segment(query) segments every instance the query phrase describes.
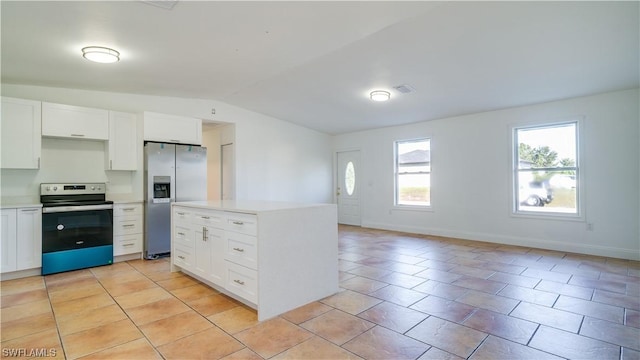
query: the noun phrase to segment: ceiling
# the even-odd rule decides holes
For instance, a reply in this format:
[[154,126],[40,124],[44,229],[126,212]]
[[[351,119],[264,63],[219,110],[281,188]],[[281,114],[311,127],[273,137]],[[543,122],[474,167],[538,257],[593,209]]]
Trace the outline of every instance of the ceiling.
[[[330,134],[336,134],[435,119],[638,87],[639,83],[639,2],[392,2],[374,1],[228,2],[180,1],[170,10],[139,1],[79,2],[1,1],[2,83],[10,83],[217,100]],[[90,45],[113,47],[121,52],[121,61],[115,64],[92,64],[81,57],[80,48]],[[368,93],[376,88],[391,91],[391,100],[382,104],[369,100]],[[408,85],[416,91],[404,95],[392,88],[398,85]]]

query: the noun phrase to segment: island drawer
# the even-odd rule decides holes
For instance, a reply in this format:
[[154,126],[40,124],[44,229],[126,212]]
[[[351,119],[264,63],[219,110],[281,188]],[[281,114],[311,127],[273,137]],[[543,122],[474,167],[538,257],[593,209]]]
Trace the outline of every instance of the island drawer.
[[175,244],[173,251],[171,255],[173,259],[174,264],[176,265],[190,270],[193,265],[193,250],[188,248],[183,247]]
[[229,291],[257,305],[257,271],[245,267],[228,261],[226,261],[227,281],[225,288]]
[[226,259],[230,261],[247,267],[252,269],[257,270],[257,238],[254,236],[231,232],[225,232],[224,241],[226,245]]
[[181,224],[175,224],[174,227],[173,241],[174,241],[176,245],[180,245],[189,248],[193,248],[194,244],[194,238],[193,231],[190,227],[184,226]]
[[193,213],[193,223],[203,226],[208,226],[216,228],[223,229],[224,227],[224,213],[219,211],[199,211]]
[[257,216],[252,214],[235,213],[231,212],[226,212],[225,215],[226,216],[225,229],[226,230],[232,231],[244,234],[256,236],[257,234]]

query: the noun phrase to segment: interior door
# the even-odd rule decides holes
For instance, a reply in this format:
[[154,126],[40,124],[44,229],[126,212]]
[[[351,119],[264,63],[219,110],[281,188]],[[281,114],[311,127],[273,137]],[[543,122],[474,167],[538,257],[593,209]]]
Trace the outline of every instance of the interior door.
[[338,222],[342,224],[361,226],[360,202],[359,197],[360,185],[360,169],[359,165],[360,155],[360,151],[346,151],[337,153],[337,169],[336,196],[338,207]]
[[234,144],[230,143],[221,146],[221,200],[231,200],[235,199],[235,176],[234,157],[235,159],[234,150]]

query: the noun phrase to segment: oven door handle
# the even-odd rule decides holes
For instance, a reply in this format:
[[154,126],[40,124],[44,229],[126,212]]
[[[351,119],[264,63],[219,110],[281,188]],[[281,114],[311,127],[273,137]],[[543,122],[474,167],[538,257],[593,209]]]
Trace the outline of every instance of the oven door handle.
[[83,211],[102,210],[113,209],[113,204],[104,204],[102,205],[95,205],[73,206],[47,207],[43,207],[42,212],[45,213],[53,213],[68,212]]

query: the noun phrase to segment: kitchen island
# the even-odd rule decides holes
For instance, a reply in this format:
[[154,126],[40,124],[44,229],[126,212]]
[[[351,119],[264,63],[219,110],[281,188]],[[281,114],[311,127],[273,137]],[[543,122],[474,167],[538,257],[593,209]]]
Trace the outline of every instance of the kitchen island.
[[172,204],[171,230],[172,271],[181,271],[198,279],[217,290],[234,298],[257,310],[260,322],[306,304],[334,294],[338,291],[338,255],[337,210],[335,204],[308,204],[254,201],[226,201],[213,201],[176,202]]

